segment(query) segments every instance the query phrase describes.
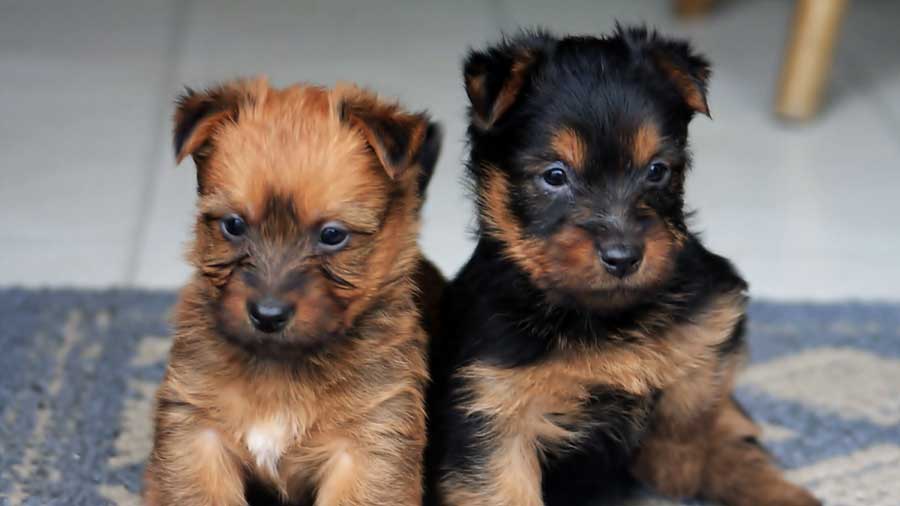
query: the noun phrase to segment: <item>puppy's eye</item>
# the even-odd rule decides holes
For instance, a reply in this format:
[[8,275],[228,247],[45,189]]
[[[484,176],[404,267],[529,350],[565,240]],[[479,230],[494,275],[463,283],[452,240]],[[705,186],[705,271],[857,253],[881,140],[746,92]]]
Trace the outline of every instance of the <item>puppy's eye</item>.
[[546,184],[552,187],[560,187],[568,183],[568,177],[564,168],[561,163],[554,163],[547,168],[542,174],[541,177]]
[[646,177],[647,182],[655,186],[662,186],[668,182],[670,171],[669,166],[662,162],[654,162],[648,167]]
[[246,234],[248,228],[246,222],[239,216],[235,214],[232,214],[225,217],[220,220],[220,225],[223,235],[230,240],[237,240]]
[[321,248],[327,251],[336,251],[343,248],[348,243],[350,233],[341,225],[336,223],[327,223],[321,228],[319,236],[319,243]]

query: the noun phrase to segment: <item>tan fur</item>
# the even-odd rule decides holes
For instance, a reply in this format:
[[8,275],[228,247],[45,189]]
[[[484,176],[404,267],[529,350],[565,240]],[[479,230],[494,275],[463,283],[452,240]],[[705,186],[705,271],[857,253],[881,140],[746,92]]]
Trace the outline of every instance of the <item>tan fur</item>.
[[554,135],[550,145],[559,157],[570,167],[576,171],[582,171],[587,157],[587,148],[585,142],[577,132],[570,128],[563,128]]
[[[462,407],[471,415],[480,415],[490,420],[489,427],[482,436],[484,443],[494,448],[482,470],[469,475],[482,477],[477,484],[467,483],[463,477],[451,473],[441,485],[450,505],[509,506],[523,504],[541,505],[540,460],[550,454],[555,454],[577,446],[590,430],[589,415],[584,409],[592,388],[606,387],[637,395],[647,395],[656,390],[666,390],[686,380],[702,377],[707,366],[717,361],[716,348],[727,339],[744,310],[744,296],[738,292],[717,297],[692,323],[678,325],[663,336],[649,336],[641,333],[620,336],[605,347],[572,346],[539,364],[514,368],[504,368],[478,363],[465,367],[458,376],[466,383],[468,392]],[[651,329],[664,322],[646,321],[646,327]],[[582,427],[579,431],[568,430],[566,426]]]
[[194,111],[203,110],[207,112],[185,139],[183,145],[176,154],[176,162],[179,163],[189,155],[206,154],[204,147],[215,134],[219,126],[233,119],[234,107],[240,102],[246,99],[253,90],[265,88],[266,83],[264,79],[254,81],[235,81],[219,87],[209,93],[193,94],[180,100],[174,118],[175,125],[185,124],[191,121],[188,111]]
[[[360,109],[379,106],[379,114],[400,111],[361,89],[344,87],[334,91],[308,86],[273,89],[263,80],[234,83],[243,98],[230,113],[220,112],[199,123],[183,149],[206,150],[197,161],[205,187],[198,206],[197,236],[190,257],[199,271],[182,292],[175,314],[175,338],[166,374],[157,396],[155,445],[146,472],[145,501],[149,506],[244,505],[243,482],[251,476],[266,483],[288,501],[317,490],[316,506],[417,505],[421,503],[421,459],[425,441],[424,385],[427,381],[426,350],[427,337],[421,325],[414,276],[423,260],[416,244],[420,200],[416,186],[417,169],[383,167],[368,145],[365,122],[344,121],[340,106],[354,100]],[[329,343],[328,352],[282,360],[258,359],[219,336],[208,301],[219,298],[230,325],[245,325],[244,303],[253,288],[230,275],[232,268],[217,260],[231,256],[231,247],[206,220],[207,215],[220,216],[227,212],[238,212],[274,237],[288,237],[325,220],[339,219],[355,230],[365,231],[354,249],[332,255],[329,261],[354,287],[337,290],[314,278],[294,295],[297,325],[329,330],[352,329],[360,338]],[[260,220],[273,190],[291,199],[299,223]],[[375,299],[382,301],[384,310],[371,311]],[[391,185],[402,188],[388,200]]]
[[651,162],[654,156],[656,156],[661,144],[661,139],[658,127],[651,120],[637,127],[630,144],[632,148],[633,164],[634,167],[641,169]]
[[[417,148],[424,140],[428,124],[421,114],[407,114],[395,103],[386,103],[375,96],[351,84],[341,83],[337,87],[335,92],[345,101],[344,113],[353,124],[358,126],[391,178],[396,179],[411,162]],[[409,141],[405,149],[399,152],[389,138],[378,134],[377,127],[388,121],[409,131]],[[395,151],[398,157],[392,156]]]
[[[363,342],[326,363],[312,364],[301,373],[310,375],[314,381],[300,382],[289,380],[293,375],[288,368],[271,364],[250,369],[242,364],[243,358],[214,336],[178,336],[164,383],[158,395],[161,404],[156,445],[148,474],[152,482],[166,482],[155,487],[169,490],[168,499],[149,504],[171,504],[187,490],[216,491],[225,483],[239,486],[243,482],[236,471],[213,465],[224,460],[236,469],[244,466],[291,498],[330,474],[325,470],[344,455],[354,455],[354,471],[341,480],[352,483],[338,488],[334,478],[329,478],[326,497],[335,497],[335,502],[321,500],[316,504],[417,504],[421,452],[424,445],[424,421],[422,384],[426,376],[423,354],[425,337],[412,314],[399,316],[406,326],[383,321],[376,324],[386,327],[378,345]],[[277,419],[289,436],[275,476],[258,467],[248,449],[246,437],[253,426]],[[222,459],[197,459],[198,452],[183,444],[197,433],[217,433],[216,443],[211,449],[227,449]],[[186,473],[173,471],[196,465],[215,489],[206,489]],[[186,403],[176,424],[165,405],[169,402]],[[391,463],[359,465],[386,453],[395,456]],[[397,488],[403,489],[405,502],[395,502]],[[164,453],[169,444],[179,453]],[[366,496],[373,502],[353,498]]]
[[736,355],[723,363],[711,361],[667,390],[660,401],[651,430],[643,439],[641,449],[635,458],[632,470],[637,477],[661,493],[674,498],[702,497],[731,506],[748,506],[762,504],[775,504],[791,506],[815,506],[820,504],[810,493],[786,480],[771,458],[757,443],[761,430],[742,413],[731,397],[734,380],[743,356]]
[[[661,68],[669,77],[676,86],[687,104],[691,109],[707,116],[711,115],[710,114],[705,93],[698,81],[682,69],[663,58],[659,58],[658,62]],[[704,71],[698,78],[702,80],[708,79],[709,75],[708,71]]]
[[[598,291],[616,287],[648,287],[663,281],[672,270],[673,250],[683,238],[671,228],[657,224],[647,233],[644,259],[638,271],[624,280],[611,276],[603,266],[597,254],[593,238],[580,227],[566,226],[549,238],[543,239],[524,236],[520,225],[510,211],[507,199],[510,191],[507,177],[497,168],[487,167],[479,195],[485,233],[499,240],[504,249],[504,254],[529,274],[532,281],[552,297],[554,291],[561,290],[577,296],[589,303]],[[608,307],[629,301],[616,301],[605,294],[597,303]]]

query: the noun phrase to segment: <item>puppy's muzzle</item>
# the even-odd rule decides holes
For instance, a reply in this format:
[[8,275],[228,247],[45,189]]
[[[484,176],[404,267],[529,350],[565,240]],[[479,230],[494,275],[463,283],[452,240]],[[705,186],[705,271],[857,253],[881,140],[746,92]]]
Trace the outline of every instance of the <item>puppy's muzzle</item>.
[[277,299],[271,296],[267,296],[260,299],[247,302],[247,311],[250,319],[255,328],[262,332],[269,333],[279,332],[285,328],[293,315],[293,305]]
[[604,267],[610,274],[620,278],[624,278],[632,274],[638,270],[643,258],[643,248],[636,244],[618,242],[606,246],[602,246],[599,250],[599,254]]

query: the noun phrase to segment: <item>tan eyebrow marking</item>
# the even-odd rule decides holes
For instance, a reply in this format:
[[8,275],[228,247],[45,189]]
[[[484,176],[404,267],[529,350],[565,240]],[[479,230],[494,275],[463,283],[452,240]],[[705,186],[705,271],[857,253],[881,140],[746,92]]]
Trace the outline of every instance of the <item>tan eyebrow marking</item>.
[[576,171],[580,171],[584,168],[584,164],[587,156],[585,142],[573,129],[566,127],[556,132],[552,138],[551,145],[554,150],[562,159],[569,166]]
[[635,132],[632,139],[632,150],[634,167],[642,167],[651,161],[652,157],[656,154],[659,149],[661,143],[661,139],[659,131],[656,125],[651,122],[645,122]]

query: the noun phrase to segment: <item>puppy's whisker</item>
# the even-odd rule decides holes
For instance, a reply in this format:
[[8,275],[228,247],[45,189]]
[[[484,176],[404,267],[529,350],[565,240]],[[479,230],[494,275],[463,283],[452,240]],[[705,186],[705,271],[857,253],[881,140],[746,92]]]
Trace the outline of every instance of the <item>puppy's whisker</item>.
[[224,269],[236,267],[240,264],[245,264],[245,261],[249,258],[249,254],[243,253],[235,257],[225,260],[214,262],[209,263],[204,266],[211,269]]
[[333,282],[340,288],[348,290],[356,289],[357,287],[352,283],[348,281],[336,273],[328,267],[323,265],[320,270],[326,278]]

